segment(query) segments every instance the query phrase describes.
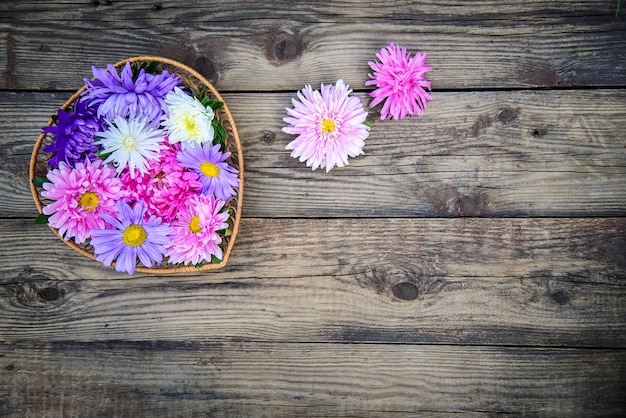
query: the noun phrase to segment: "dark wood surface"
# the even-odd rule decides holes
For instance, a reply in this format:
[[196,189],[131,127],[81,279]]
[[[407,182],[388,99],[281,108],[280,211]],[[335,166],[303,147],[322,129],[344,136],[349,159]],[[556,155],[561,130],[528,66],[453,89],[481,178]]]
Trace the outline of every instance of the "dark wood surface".
[[[623,416],[626,410],[626,26],[625,9],[616,18],[617,1],[385,1],[273,1],[10,1],[0,2],[0,416],[431,416],[436,415]],[[190,65],[215,83],[234,115],[243,142],[246,183],[242,227],[228,266],[222,271],[185,275],[119,274],[79,255],[32,219],[38,214],[28,188],[28,159],[42,124],[90,74],[90,67],[145,54],[166,56]],[[365,104],[369,101],[364,83],[375,52],[392,41],[428,52],[434,99],[423,117],[381,122],[373,109],[368,118],[374,125],[364,151],[346,167],[326,173],[308,169],[284,150],[291,137],[281,131],[285,109],[298,88],[345,79]]]

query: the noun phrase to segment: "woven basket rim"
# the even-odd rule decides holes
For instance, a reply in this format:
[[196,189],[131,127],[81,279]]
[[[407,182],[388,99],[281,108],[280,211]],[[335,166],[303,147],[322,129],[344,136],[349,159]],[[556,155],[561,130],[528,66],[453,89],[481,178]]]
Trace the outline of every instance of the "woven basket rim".
[[[226,248],[223,252],[223,257],[220,263],[206,263],[199,267],[191,265],[184,265],[168,268],[160,267],[150,268],[142,266],[137,266],[135,272],[158,274],[169,274],[190,273],[220,269],[226,266],[238,234],[243,204],[244,180],[244,164],[242,147],[238,131],[233,117],[226,103],[216,88],[203,76],[192,68],[175,60],[164,57],[147,55],[145,56],[136,56],[121,60],[112,65],[117,69],[128,63],[143,62],[157,62],[171,66],[178,70],[189,74],[195,78],[208,89],[213,97],[224,104],[220,110],[224,113],[228,121],[232,136],[228,141],[233,141],[236,149],[240,183],[237,192],[237,201],[231,234]],[[39,196],[39,192],[33,181],[36,175],[37,158],[47,134],[42,132],[37,139],[29,163],[29,181],[31,192],[39,213],[42,213],[43,205]],[[56,228],[48,225],[58,238],[74,250],[97,262],[95,255],[71,241],[62,238]],[[64,110],[77,100],[87,88],[85,84],[76,91],[60,108]],[[51,126],[54,120],[51,116],[46,126]]]

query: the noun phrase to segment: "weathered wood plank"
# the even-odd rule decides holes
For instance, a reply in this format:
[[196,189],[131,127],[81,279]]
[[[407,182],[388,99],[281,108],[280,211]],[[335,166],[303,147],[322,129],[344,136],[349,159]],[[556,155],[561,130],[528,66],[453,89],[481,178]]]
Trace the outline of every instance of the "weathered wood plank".
[[[318,170],[314,172],[288,154],[284,146],[294,137],[281,132],[285,110],[294,94],[226,94],[225,98],[237,122],[244,148],[246,179],[244,214],[249,217],[494,216],[624,216],[626,208],[626,152],[622,128],[626,123],[626,91],[619,90],[582,91],[550,91],[437,93],[425,116],[401,121],[379,121],[374,110],[369,117],[374,126],[364,148],[365,155],[351,160],[350,166],[327,173]],[[27,167],[32,147],[41,127],[67,96],[60,93],[0,93],[0,191],[13,198],[0,200],[0,217],[34,216],[36,212],[27,182]],[[366,95],[360,94],[363,103],[367,103]]]
[[279,90],[300,88],[302,84],[325,82],[341,78],[355,86],[363,86],[369,70],[367,63],[381,47],[393,41],[429,52],[430,62],[436,70],[430,75],[435,89],[502,87],[626,85],[626,57],[623,46],[626,30],[624,17],[615,18],[613,1],[544,2],[537,0],[529,2],[466,2],[453,6],[434,1],[385,3],[353,1],[339,2],[278,2],[274,3],[230,2],[227,7],[220,3],[161,2],[157,9],[154,2],[101,2],[97,8],[88,2],[10,2],[2,21],[4,41],[0,43],[0,56],[6,57],[0,88],[17,89],[65,89],[78,87],[82,78],[90,74],[90,64],[99,65],[136,55],[165,55],[193,66],[210,78],[223,90]]
[[284,416],[364,416],[455,415],[489,416],[509,413],[527,416],[618,416],[626,410],[624,375],[626,371],[626,352],[622,350],[583,350],[393,345],[333,344],[274,344],[252,343],[215,344],[109,342],[80,344],[67,342],[55,344],[0,346],[0,409],[5,416],[212,416]]
[[293,136],[282,133],[281,107],[290,106],[289,99],[238,95],[228,96],[235,119],[241,120],[247,175],[245,212],[249,216],[537,216],[623,215],[626,205],[626,151],[624,145],[623,127],[626,122],[626,95],[624,91],[573,91],[525,92],[484,92],[435,94],[435,99],[424,117],[401,121],[378,121],[375,111],[370,116],[374,126],[364,148],[366,155],[352,160],[349,167],[326,174],[321,171],[312,172],[283,150]]
[[32,1],[2,2],[0,9],[13,22],[32,22],[41,19],[53,20],[66,19],[73,21],[105,21],[127,28],[143,28],[174,23],[192,24],[212,21],[216,24],[246,20],[297,20],[314,23],[369,22],[379,20],[394,20],[424,22],[452,20],[461,24],[469,22],[509,19],[523,21],[538,19],[558,21],[610,16],[615,19],[616,2],[612,0],[595,1],[577,0],[568,2],[532,0],[521,3],[514,0],[503,0],[496,3],[488,0],[470,0],[453,4],[443,4],[435,0],[423,0],[419,2],[409,2],[402,0],[374,0],[300,1],[295,4],[289,0],[276,0],[270,3],[262,3],[252,0],[230,0],[229,7],[213,2],[187,2],[183,0],[149,1],[101,1],[59,0],[52,3]]
[[244,219],[229,266],[222,272],[182,276],[121,275],[73,252],[44,227],[20,220],[0,222],[0,342],[26,341],[173,340],[208,342],[230,341],[401,342],[501,345],[600,347],[626,347],[626,219],[465,219],[392,219],[276,220]]

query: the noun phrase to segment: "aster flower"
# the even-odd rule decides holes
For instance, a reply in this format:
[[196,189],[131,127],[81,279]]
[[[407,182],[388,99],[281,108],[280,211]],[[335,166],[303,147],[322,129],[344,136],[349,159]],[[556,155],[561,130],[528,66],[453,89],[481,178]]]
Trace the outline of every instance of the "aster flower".
[[52,135],[53,142],[44,147],[44,152],[54,153],[49,161],[50,167],[57,167],[61,161],[65,161],[68,165],[73,166],[80,161],[84,161],[85,157],[93,160],[97,158],[95,154],[99,148],[94,142],[94,137],[95,133],[103,129],[105,125],[102,119],[96,116],[96,110],[89,107],[81,100],[77,100],[74,105],[72,110],[68,112],[60,108],[57,113],[57,118],[54,125],[44,127],[41,131]]
[[221,261],[223,254],[220,245],[222,240],[217,231],[225,230],[229,226],[226,222],[229,217],[228,212],[220,212],[226,202],[213,198],[215,196],[193,195],[188,200],[185,206],[172,226],[171,243],[167,249],[167,255],[171,263],[197,264],[205,260],[211,260],[213,255]]
[[[222,267],[214,260],[227,258],[230,227],[239,223],[230,209],[224,208],[238,192],[241,180],[228,145],[241,146],[228,111],[223,112],[230,122],[227,130],[220,115],[223,102],[207,82],[175,61],[136,57],[115,65],[108,65],[104,68],[92,68],[94,79],[85,80],[85,85],[42,131],[35,148],[37,154],[31,161],[32,186],[38,191],[35,201],[42,212],[34,221],[39,224],[48,223],[72,248],[91,254],[105,265],[133,274],[139,266],[171,268],[175,272],[183,264],[213,263],[209,268]],[[49,172],[44,176],[40,163],[47,163]],[[165,67],[181,71],[180,75],[166,71]],[[174,234],[172,224],[178,229]]]
[[106,227],[101,215],[116,213],[115,202],[125,196],[121,183],[115,176],[115,170],[111,167],[102,163],[99,159],[92,162],[87,159],[83,162],[77,163],[73,168],[63,161],[60,162],[58,168],[50,171],[47,176],[49,181],[43,184],[42,196],[54,201],[43,208],[43,213],[50,216],[48,221],[51,226],[58,229],[59,235],[65,239],[74,238],[75,243],[80,244],[88,238],[91,230]]
[[173,143],[181,142],[186,143],[199,143],[212,142],[214,135],[214,129],[212,125],[212,121],[214,117],[214,112],[211,107],[205,106],[198,100],[190,96],[179,88],[175,88],[165,96],[166,109],[166,113],[163,117],[163,123],[164,127],[168,133],[169,141]]
[[118,271],[133,274],[137,264],[137,258],[145,267],[152,267],[161,263],[166,247],[170,241],[168,236],[171,232],[171,228],[168,223],[163,223],[160,218],[154,216],[146,217],[146,208],[142,202],[138,202],[132,207],[124,201],[117,201],[116,205],[117,211],[116,216],[102,214],[103,219],[107,222],[107,229],[96,229],[91,231],[92,238],[91,243],[97,260],[101,261],[105,266],[109,266],[116,260],[115,269]]
[[412,58],[410,52],[406,51],[406,46],[399,47],[392,42],[388,47],[381,49],[376,55],[380,61],[368,62],[374,73],[368,76],[373,80],[368,80],[364,85],[369,86],[373,85],[377,87],[370,95],[373,99],[370,105],[372,108],[384,101],[381,111],[381,120],[390,117],[399,120],[408,115],[422,115],[428,101],[432,101],[432,96],[423,89],[426,88],[430,90],[432,83],[424,78],[425,73],[433,70],[426,64],[427,54],[423,52],[417,52]]
[[216,198],[223,201],[227,201],[237,193],[233,188],[238,187],[240,179],[236,176],[239,171],[225,162],[231,154],[230,152],[220,152],[220,145],[214,145],[207,143],[201,145],[193,143],[178,153],[178,160],[182,166],[187,168],[199,175],[199,179],[202,184],[202,193],[206,195],[215,195]]
[[353,91],[340,78],[335,85],[321,85],[321,91],[313,90],[309,84],[296,94],[299,100],[292,99],[294,109],[287,109],[289,117],[282,119],[290,125],[282,128],[283,132],[299,136],[287,145],[285,149],[292,150],[291,156],[298,158],[302,162],[306,161],[308,166],[314,170],[320,167],[330,171],[334,166],[342,167],[348,164],[348,157],[355,157],[363,153],[364,140],[369,136],[370,127],[365,123],[367,114],[358,98],[349,94]]
[[156,129],[140,119],[135,119],[127,120],[117,116],[109,126],[107,131],[97,133],[98,139],[94,142],[103,147],[102,153],[109,156],[105,160],[106,164],[113,162],[116,166],[118,174],[127,167],[130,173],[130,176],[134,178],[136,174],[135,170],[142,174],[147,172],[149,161],[157,159],[160,150],[164,148],[164,133],[160,129]]
[[181,148],[179,144],[169,144],[166,140],[165,147],[161,151],[157,161],[152,162],[146,173],[133,177],[125,170],[120,177],[121,182],[130,193],[129,199],[143,201],[147,206],[147,214],[159,216],[166,222],[172,222],[191,194],[199,194],[202,186],[197,173],[189,171],[178,162],[177,155]]
[[130,63],[127,62],[119,75],[113,64],[109,64],[106,69],[91,67],[95,80],[84,79],[87,88],[84,94],[84,100],[88,101],[90,106],[97,107],[98,115],[110,120],[114,120],[117,116],[124,117],[142,117],[151,122],[158,124],[163,113],[165,105],[164,100],[166,94],[181,83],[180,77],[165,70],[158,74],[150,74],[141,69],[134,81]]

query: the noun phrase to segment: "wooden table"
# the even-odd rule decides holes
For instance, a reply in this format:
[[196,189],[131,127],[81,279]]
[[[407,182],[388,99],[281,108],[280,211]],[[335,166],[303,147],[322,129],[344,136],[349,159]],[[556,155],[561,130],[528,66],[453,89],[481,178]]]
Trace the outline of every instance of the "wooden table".
[[[618,416],[626,411],[626,9],[616,15],[617,1],[304,1],[61,1],[2,1],[0,9],[0,415],[21,416],[424,416],[447,415]],[[45,227],[32,222],[37,213],[29,191],[26,166],[41,126],[96,67],[135,55],[161,55],[189,64],[215,83],[233,112],[243,143],[246,176],[243,221],[229,265],[223,271],[177,276],[121,275],[73,252]],[[380,122],[376,108],[369,113],[373,127],[363,155],[328,173],[307,169],[284,149],[293,137],[280,131],[291,99],[302,86],[346,80],[366,105],[370,99],[364,86],[375,52],[392,41],[428,52],[434,99],[423,117]]]

